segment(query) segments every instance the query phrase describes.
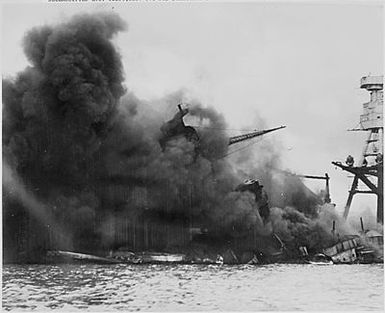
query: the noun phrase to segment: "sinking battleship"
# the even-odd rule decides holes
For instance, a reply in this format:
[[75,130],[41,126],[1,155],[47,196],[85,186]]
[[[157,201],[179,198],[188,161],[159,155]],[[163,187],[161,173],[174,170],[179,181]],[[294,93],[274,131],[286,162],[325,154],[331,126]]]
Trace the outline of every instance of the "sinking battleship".
[[[150,263],[191,263],[214,264],[248,262],[276,260],[282,255],[284,245],[276,234],[264,238],[266,248],[263,253],[242,253],[237,256],[230,247],[218,249],[209,246],[214,242],[217,246],[218,241],[222,243],[227,240],[222,238],[210,225],[206,225],[203,217],[202,221],[192,222],[190,218],[176,216],[171,219],[171,223],[166,222],[170,216],[164,216],[164,227],[156,223],[152,226],[151,219],[155,215],[151,212],[150,219],[146,220],[146,216],[142,216],[133,225],[135,232],[135,236],[122,239],[116,238],[118,249],[110,250],[108,255],[102,258],[97,258],[90,254],[74,253],[67,251],[49,251],[48,258],[51,262],[53,259],[67,261],[71,258],[75,262],[88,260],[90,262],[118,262],[135,264]],[[183,137],[194,145],[196,157],[200,152],[200,136],[194,127],[185,124],[184,118],[189,112],[188,108],[184,108],[179,103],[177,112],[174,117],[161,126],[161,135],[159,139],[159,143],[162,149],[166,150],[169,143]],[[269,214],[268,198],[262,186],[257,180],[249,179],[234,187],[234,191],[245,192],[250,192],[258,205],[260,215],[265,221]],[[229,137],[228,146],[239,143],[286,127],[284,126],[274,128],[255,131],[237,136]],[[175,245],[180,247],[178,253],[163,252],[165,247],[171,241],[169,235],[173,233]],[[248,233],[236,239],[238,247],[244,245],[246,237],[251,235]],[[138,227],[144,232],[144,237],[137,232]],[[240,231],[235,224],[234,232]],[[122,225],[126,230],[130,225]],[[152,235],[156,233],[157,239]],[[255,243],[255,238],[250,241]],[[144,223],[140,227],[138,223]],[[248,246],[254,246],[251,242]],[[131,217],[130,222],[134,222]],[[161,246],[164,241],[165,246]]]
[[[108,241],[102,241],[98,247],[88,247],[79,242],[75,243],[73,250],[69,251],[66,242],[67,238],[59,236],[49,228],[40,233],[32,223],[22,230],[22,234],[31,233],[28,239],[24,239],[30,251],[38,252],[34,247],[37,241],[43,251],[49,249],[45,260],[49,262],[60,261],[67,262],[71,260],[75,262],[128,263],[132,264],[153,263],[170,263],[235,264],[243,263],[258,264],[287,261],[288,255],[288,250],[284,241],[275,232],[265,235],[257,234],[256,224],[245,228],[241,221],[232,223],[231,227],[224,232],[221,223],[212,224],[206,216],[201,214],[192,216],[193,207],[188,197],[180,199],[180,205],[183,209],[178,212],[174,210],[157,210],[157,208],[148,208],[136,210],[124,210],[114,215],[98,216],[94,223],[101,221],[109,234]],[[190,111],[179,104],[176,115],[161,127],[159,142],[160,147],[166,151],[174,140],[185,139],[193,144],[197,157],[201,153],[200,146],[200,134],[194,127],[185,124],[184,118]],[[264,224],[268,219],[270,212],[268,197],[260,181],[251,177],[240,184],[233,186],[233,192],[249,193],[256,204],[255,207]],[[135,192],[127,194],[128,187],[124,185],[117,185],[113,192],[126,192],[125,201],[146,203],[146,190],[144,185]],[[286,126],[281,126],[275,128],[260,130],[228,138],[229,146],[276,131]],[[305,210],[309,203],[302,201],[301,197],[284,198],[287,191],[283,190],[282,197],[282,202]],[[322,204],[321,198],[309,192],[306,198],[311,199],[313,204]],[[324,177],[302,176],[306,178],[325,179],[328,191],[329,176]],[[327,191],[324,201],[330,202],[329,192]],[[299,186],[305,188],[300,180],[301,176],[297,175]],[[185,194],[189,194],[194,190],[181,190]]]
[[[210,225],[206,225],[204,217],[199,221],[189,220],[188,225],[180,219],[172,219],[172,224],[165,224],[163,229],[156,230],[150,220],[146,220],[144,215],[142,220],[138,220],[132,225],[135,232],[133,237],[129,236],[120,240],[116,238],[118,248],[109,251],[108,255],[101,259],[97,259],[91,255],[51,251],[49,254],[52,261],[52,256],[66,258],[72,257],[75,262],[87,260],[91,262],[116,262],[133,264],[154,263],[166,263],[235,264],[243,263],[254,264],[259,264],[284,261],[288,258],[285,244],[276,233],[263,236],[256,234],[255,226],[245,230],[243,225],[233,224],[233,239],[227,238]],[[170,142],[183,138],[193,143],[197,156],[200,152],[200,136],[194,127],[185,124],[183,118],[190,112],[180,104],[174,117],[161,127],[161,136],[159,140],[160,147],[165,150]],[[234,191],[249,193],[253,196],[258,212],[265,224],[268,219],[270,211],[267,194],[258,180],[254,179],[246,179],[244,182],[234,187]],[[227,144],[230,145],[267,134],[285,127],[281,126],[275,128],[255,131],[238,136],[230,137]],[[170,242],[169,233],[177,234],[179,248],[174,252],[161,246],[162,239],[161,235],[165,235],[165,242]],[[326,192],[324,202],[331,202],[328,188],[329,178],[325,173],[325,177],[298,175],[297,178],[326,179]],[[314,203],[321,204],[322,200],[314,195]],[[144,232],[144,237],[137,232],[138,228]],[[122,225],[125,232],[130,225]],[[157,239],[152,234],[155,229],[157,234]],[[285,177],[292,177],[292,174],[285,173]],[[134,219],[130,219],[131,224]],[[138,223],[143,223],[141,227]]]

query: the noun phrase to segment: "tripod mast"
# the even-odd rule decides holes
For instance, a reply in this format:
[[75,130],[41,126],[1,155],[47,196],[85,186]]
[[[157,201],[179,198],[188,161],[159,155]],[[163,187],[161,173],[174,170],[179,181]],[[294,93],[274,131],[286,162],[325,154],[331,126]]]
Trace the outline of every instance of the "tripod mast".
[[[377,194],[377,222],[383,225],[383,76],[368,76],[361,79],[360,87],[367,90],[370,94],[370,101],[363,104],[363,113],[360,117],[360,130],[368,132],[368,138],[365,142],[362,154],[358,165],[354,167],[354,159],[350,154],[346,160],[346,166],[339,162],[333,162],[331,163],[354,175],[354,178],[349,193],[344,213],[344,218],[347,218],[354,195],[358,193]],[[364,190],[358,189],[358,185],[361,180],[369,189]]]

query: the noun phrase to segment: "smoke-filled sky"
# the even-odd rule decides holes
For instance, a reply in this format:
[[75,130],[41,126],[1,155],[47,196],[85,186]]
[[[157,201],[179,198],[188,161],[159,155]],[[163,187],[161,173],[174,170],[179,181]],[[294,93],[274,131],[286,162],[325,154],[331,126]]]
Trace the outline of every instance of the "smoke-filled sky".
[[[128,31],[120,32],[113,40],[122,58],[126,88],[140,99],[149,100],[157,99],[181,89],[205,105],[211,106],[223,114],[230,129],[249,129],[287,125],[287,129],[265,136],[263,140],[275,141],[280,145],[284,167],[301,174],[322,175],[326,172],[331,176],[331,196],[339,212],[343,210],[351,180],[347,175],[331,165],[332,160],[344,160],[349,153],[358,159],[366,134],[345,131],[357,125],[362,111],[362,103],[368,101],[368,93],[358,88],[361,76],[383,74],[384,35],[382,6],[374,2],[340,2],[332,4],[298,3],[269,3],[257,2],[235,3],[218,2],[204,3],[181,2],[175,3],[111,3],[95,4],[43,3],[33,2],[25,3],[11,2],[2,5],[2,73],[5,77],[14,75],[24,69],[29,63],[23,51],[22,42],[25,32],[36,26],[56,23],[69,18],[75,13],[99,11],[116,12],[128,25]],[[352,211],[366,210],[375,206],[375,197],[363,195],[357,197],[353,203]],[[324,184],[317,182],[306,182],[314,190],[322,188]],[[175,112],[170,112],[170,116],[163,116],[165,121]]]

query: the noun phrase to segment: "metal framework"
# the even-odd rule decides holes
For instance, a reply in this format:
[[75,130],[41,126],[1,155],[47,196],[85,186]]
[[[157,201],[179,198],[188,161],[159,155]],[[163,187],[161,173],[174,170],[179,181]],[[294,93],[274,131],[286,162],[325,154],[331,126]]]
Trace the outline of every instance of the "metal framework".
[[[360,87],[370,92],[370,102],[362,104],[364,111],[360,118],[360,128],[353,130],[367,131],[369,134],[364,146],[362,154],[358,166],[354,166],[354,162],[353,157],[348,156],[345,166],[340,162],[331,162],[336,166],[354,175],[354,178],[350,189],[343,216],[347,219],[354,194],[373,194],[377,195],[377,222],[383,225],[383,90],[383,76],[368,76],[362,78]],[[366,190],[361,190],[357,188],[360,181],[364,183],[369,188]]]
[[[343,217],[346,219],[349,213],[350,208],[354,195],[359,193],[364,194],[377,194],[377,222],[383,224],[383,163],[368,167],[361,166],[355,167],[342,165],[340,162],[333,162],[331,163],[350,173],[354,175],[353,183],[350,189],[349,194],[345,208]],[[357,189],[360,179],[370,190],[361,190]],[[377,177],[377,185],[372,182],[367,176],[373,176]]]

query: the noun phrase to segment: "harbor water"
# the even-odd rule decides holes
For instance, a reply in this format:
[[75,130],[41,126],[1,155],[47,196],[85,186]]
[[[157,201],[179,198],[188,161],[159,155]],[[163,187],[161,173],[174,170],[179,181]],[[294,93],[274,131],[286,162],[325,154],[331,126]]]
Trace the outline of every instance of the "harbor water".
[[222,266],[206,265],[84,265],[61,265],[3,265],[2,298],[2,310],[29,311],[123,311],[283,311],[310,310],[325,311],[337,310],[352,311],[384,311],[384,271],[383,264],[369,265],[323,265],[289,264]]

